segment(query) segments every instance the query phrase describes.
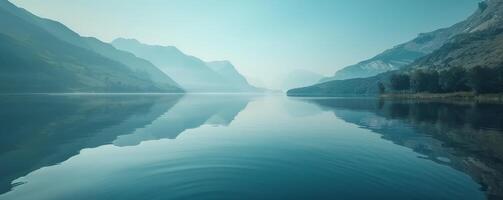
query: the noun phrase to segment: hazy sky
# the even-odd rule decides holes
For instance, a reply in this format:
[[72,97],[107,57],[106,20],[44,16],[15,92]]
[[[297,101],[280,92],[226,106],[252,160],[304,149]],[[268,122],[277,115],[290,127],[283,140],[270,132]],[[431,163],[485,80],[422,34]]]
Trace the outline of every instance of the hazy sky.
[[275,86],[280,79],[294,69],[305,69],[327,75],[331,75],[338,69],[358,62],[373,56],[388,48],[414,38],[419,32],[427,32],[440,28],[449,26],[466,18],[475,10],[479,0],[126,0],[12,0],[10,1],[40,16],[60,21],[83,36],[92,36],[108,42],[117,37],[135,38],[146,43],[176,46],[184,52],[206,60],[230,60],[245,76],[261,80],[269,86]]

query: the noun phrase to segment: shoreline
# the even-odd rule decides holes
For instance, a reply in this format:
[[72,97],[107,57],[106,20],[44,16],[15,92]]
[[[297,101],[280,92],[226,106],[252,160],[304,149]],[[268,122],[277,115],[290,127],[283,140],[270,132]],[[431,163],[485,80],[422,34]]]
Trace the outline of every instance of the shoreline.
[[395,93],[383,94],[379,95],[380,98],[387,99],[397,99],[420,100],[446,100],[467,101],[471,101],[494,102],[503,102],[503,93],[491,94],[476,94],[472,92],[456,92],[454,93]]

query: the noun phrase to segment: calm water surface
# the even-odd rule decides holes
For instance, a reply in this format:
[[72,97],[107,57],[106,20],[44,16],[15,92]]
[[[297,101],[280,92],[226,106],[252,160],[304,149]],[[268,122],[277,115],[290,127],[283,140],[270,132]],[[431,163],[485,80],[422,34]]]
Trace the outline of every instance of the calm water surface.
[[0,199],[30,200],[89,199],[456,199],[501,199],[503,195],[503,106],[496,104],[452,103],[400,101],[383,101],[375,99],[315,98],[289,98],[280,96],[215,95],[18,95],[0,97]]

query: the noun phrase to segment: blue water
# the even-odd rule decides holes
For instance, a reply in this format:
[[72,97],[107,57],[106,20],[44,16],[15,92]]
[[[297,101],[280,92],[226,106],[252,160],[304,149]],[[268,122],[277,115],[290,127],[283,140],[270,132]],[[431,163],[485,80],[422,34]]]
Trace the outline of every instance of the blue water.
[[[374,99],[308,99],[277,96],[225,95],[27,95],[23,96],[5,96],[1,98],[1,135],[5,138],[0,149],[1,192],[0,199],[33,200],[84,199],[443,199],[468,200],[500,197],[501,171],[499,143],[502,139],[498,119],[493,123],[482,120],[478,122],[463,118],[459,112],[484,112],[484,105],[455,105],[424,102],[384,102]],[[488,105],[491,114],[501,117],[493,108],[501,109],[499,105]]]

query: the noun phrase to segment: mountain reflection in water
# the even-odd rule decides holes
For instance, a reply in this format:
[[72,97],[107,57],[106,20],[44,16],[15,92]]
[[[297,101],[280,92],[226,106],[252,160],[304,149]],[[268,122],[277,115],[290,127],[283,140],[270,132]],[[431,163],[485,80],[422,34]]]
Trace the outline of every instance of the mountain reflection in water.
[[375,99],[315,98],[290,98],[278,96],[224,95],[8,95],[0,97],[0,135],[0,199],[122,199],[126,198],[141,199],[315,199],[337,197],[344,199],[485,199],[502,199],[502,138],[503,106],[498,104],[401,101],[387,101]]
[[[119,146],[134,145],[146,140],[168,138],[173,139],[184,130],[197,127],[203,124],[222,125],[228,125],[241,110],[245,108],[251,97],[245,96],[231,95],[225,98],[212,96],[186,97],[182,95],[104,95],[3,95],[0,99],[0,135],[2,139],[0,143],[0,194],[9,191],[12,187],[12,181],[42,167],[58,164],[79,153],[80,150],[112,143]],[[145,127],[149,127],[148,135],[142,131]]]
[[499,199],[503,197],[503,105],[499,104],[468,102],[436,102],[405,100],[400,101],[384,100],[354,99],[334,98],[325,99],[321,98],[305,99],[305,101],[316,104],[323,109],[332,111],[336,117],[382,135],[382,138],[412,149],[416,152],[422,154],[424,158],[439,163],[444,164],[468,174],[475,180],[482,185],[482,190],[486,191],[490,199]]

